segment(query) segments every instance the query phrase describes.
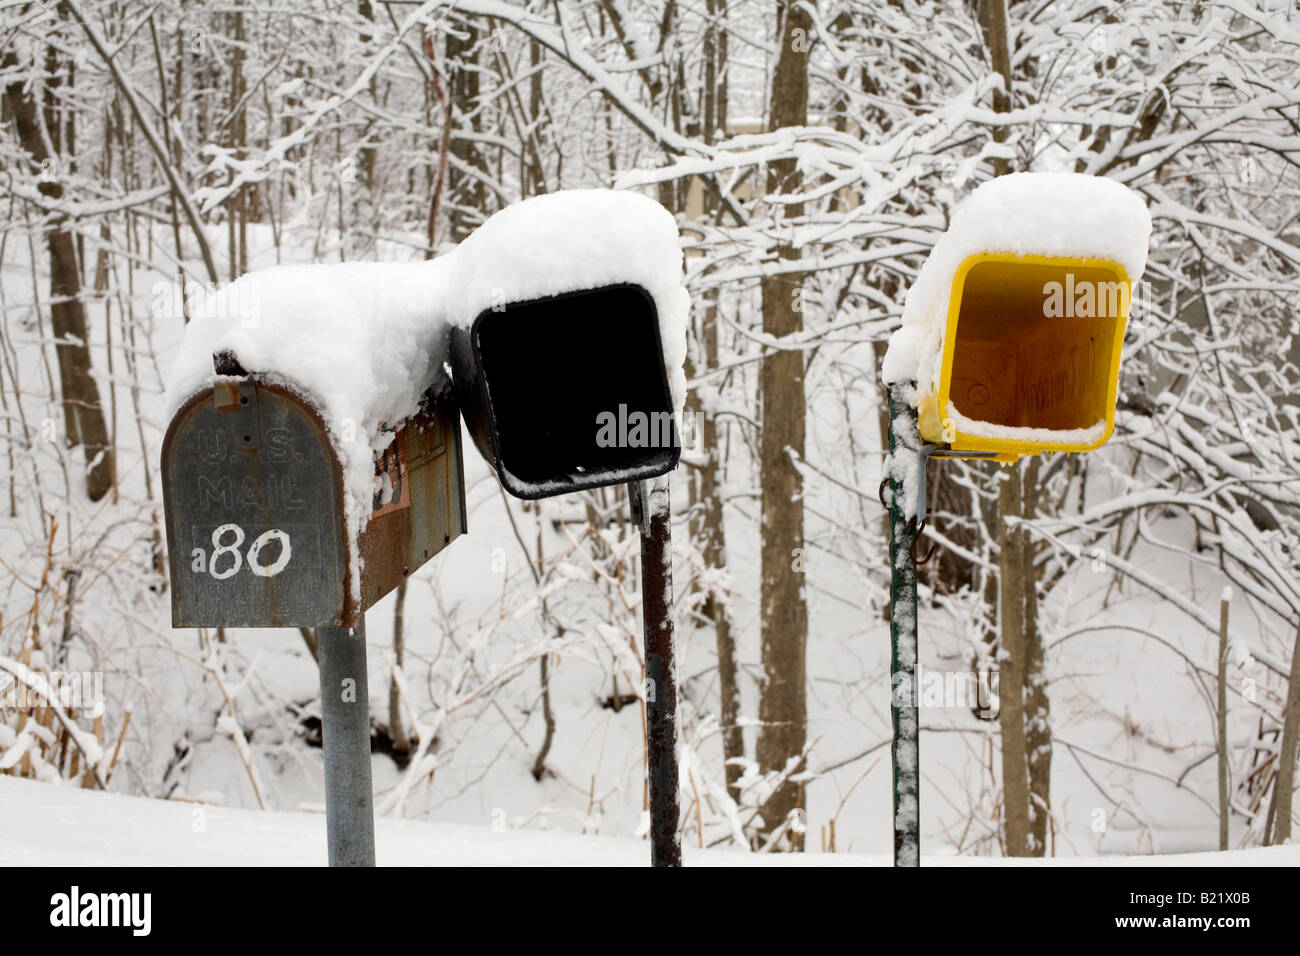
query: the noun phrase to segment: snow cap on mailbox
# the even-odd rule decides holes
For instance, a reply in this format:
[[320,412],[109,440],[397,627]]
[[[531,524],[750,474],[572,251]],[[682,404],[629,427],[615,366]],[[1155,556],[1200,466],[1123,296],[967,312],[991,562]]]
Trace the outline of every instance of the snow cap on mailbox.
[[175,626],[354,626],[361,613],[465,530],[459,420],[454,406],[440,394],[448,333],[444,310],[450,278],[448,257],[417,263],[355,263],[277,266],[253,272],[210,294],[190,296],[190,320],[167,377],[166,412],[169,422],[161,454]]
[[1145,267],[1152,220],[1140,196],[1114,180],[1078,174],[1019,173],[981,184],[955,211],[949,228],[935,245],[905,301],[902,325],[892,338],[881,372],[889,385],[914,384],[922,438],[960,450],[989,453],[1004,461],[1047,451],[1086,451],[1102,446],[1112,433],[1119,361],[1132,295]]
[[597,189],[566,191],[528,199],[497,212],[457,248],[449,304],[453,374],[457,396],[475,443],[513,496],[534,498],[654,477],[672,470],[680,455],[680,420],[685,393],[686,324],[690,298],[682,285],[682,257],[675,220],[659,203],[635,193]]

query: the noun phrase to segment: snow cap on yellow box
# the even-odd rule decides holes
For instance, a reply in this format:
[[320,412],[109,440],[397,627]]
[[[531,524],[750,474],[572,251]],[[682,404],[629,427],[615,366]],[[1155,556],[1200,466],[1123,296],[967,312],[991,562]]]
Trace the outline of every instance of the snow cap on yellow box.
[[1077,174],[1020,173],[985,182],[955,210],[950,227],[937,242],[906,299],[901,327],[892,338],[881,372],[887,385],[916,383],[912,403],[918,408],[922,438],[960,450],[995,453],[1001,461],[1046,451],[1087,451],[1103,445],[1112,431],[1119,358],[1132,295],[1145,267],[1152,220],[1140,196],[1114,180]]

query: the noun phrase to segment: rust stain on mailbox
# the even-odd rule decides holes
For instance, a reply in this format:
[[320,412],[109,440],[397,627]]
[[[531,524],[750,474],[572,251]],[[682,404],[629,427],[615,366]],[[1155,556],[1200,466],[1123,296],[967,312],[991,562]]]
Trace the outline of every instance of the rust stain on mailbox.
[[374,604],[409,575],[466,530],[463,466],[458,413],[448,398],[441,403],[428,405],[420,415],[407,421],[377,463],[377,473],[384,478],[369,521],[361,536],[360,551],[363,561],[361,592],[363,608]]
[[[462,449],[457,409],[450,401],[428,402],[419,415],[404,422],[375,467],[382,491],[374,499],[372,515],[354,548],[346,542],[341,469],[323,421],[307,399],[291,389],[251,378],[219,380],[212,392],[195,396],[176,413],[163,440],[162,468],[175,627],[355,626],[361,614],[466,530]],[[360,605],[349,594],[350,560],[362,559]]]

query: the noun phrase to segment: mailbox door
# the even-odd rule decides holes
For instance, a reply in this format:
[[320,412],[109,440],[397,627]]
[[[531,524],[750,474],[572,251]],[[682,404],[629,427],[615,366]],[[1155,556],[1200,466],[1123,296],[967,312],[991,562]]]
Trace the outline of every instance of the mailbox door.
[[[946,443],[956,450],[995,452],[1002,461],[1046,451],[1089,451],[1106,442],[1112,430],[1118,368],[1130,298],[1129,279],[1120,264],[1104,260],[1000,254],[979,254],[964,261],[953,278],[941,376],[938,392],[924,396],[919,409],[922,435],[929,441]],[[1003,437],[965,433],[948,421],[950,402],[964,418],[1004,430]]]
[[173,627],[346,626],[354,612],[348,597],[341,472],[322,421],[307,401],[285,388],[249,380],[219,381],[214,390],[191,399],[175,416],[163,441],[162,470],[172,588]]
[[636,285],[618,284],[528,301],[508,303],[480,314],[468,329],[453,330],[452,347],[456,386],[473,439],[512,496],[531,499],[656,477],[675,469],[681,450],[666,371],[655,302],[647,291]]

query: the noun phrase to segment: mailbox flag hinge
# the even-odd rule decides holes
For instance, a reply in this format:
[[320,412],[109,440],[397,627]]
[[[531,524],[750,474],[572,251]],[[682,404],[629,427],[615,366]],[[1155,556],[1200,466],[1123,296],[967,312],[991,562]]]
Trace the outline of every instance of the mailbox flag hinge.
[[632,520],[634,524],[638,526],[642,535],[648,538],[651,533],[651,514],[647,506],[651,492],[649,480],[627,482],[627,487]]
[[260,418],[258,412],[257,389],[233,351],[223,350],[213,353],[213,366],[218,379],[214,386],[214,406],[218,412],[234,412],[233,429],[234,446],[241,451],[260,449]]
[[214,406],[217,411],[230,414],[234,448],[243,452],[259,449],[261,445],[257,387],[250,379],[238,380],[218,380],[214,385]]

